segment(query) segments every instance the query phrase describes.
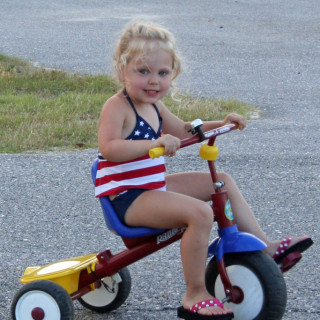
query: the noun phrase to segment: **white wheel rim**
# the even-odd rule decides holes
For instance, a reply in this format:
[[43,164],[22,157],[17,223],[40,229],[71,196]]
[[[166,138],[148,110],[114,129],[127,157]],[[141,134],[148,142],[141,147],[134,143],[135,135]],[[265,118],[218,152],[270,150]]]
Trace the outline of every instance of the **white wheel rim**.
[[[262,286],[259,280],[254,272],[247,268],[241,265],[233,265],[226,268],[228,275],[233,286],[238,286],[243,291],[244,297],[243,301],[239,304],[225,303],[225,305],[233,310],[235,320],[251,320],[255,318],[260,312],[262,308],[264,301],[264,295]],[[221,281],[220,274],[217,278],[215,285],[215,293],[217,298],[221,300],[221,299],[225,298],[224,288]]]
[[81,297],[83,301],[92,306],[97,307],[103,307],[108,305],[113,302],[117,295],[119,286],[116,282],[115,284],[114,281],[111,277],[106,277],[108,278],[101,279],[107,286],[114,289],[114,293],[110,292],[105,288],[103,284],[98,288],[86,294]]
[[31,314],[33,309],[37,308],[41,308],[44,312],[46,320],[53,320],[60,319],[61,316],[60,309],[55,299],[49,294],[45,292],[38,290],[34,290],[27,292],[20,297],[16,305],[15,310],[15,315],[17,320],[33,320]]

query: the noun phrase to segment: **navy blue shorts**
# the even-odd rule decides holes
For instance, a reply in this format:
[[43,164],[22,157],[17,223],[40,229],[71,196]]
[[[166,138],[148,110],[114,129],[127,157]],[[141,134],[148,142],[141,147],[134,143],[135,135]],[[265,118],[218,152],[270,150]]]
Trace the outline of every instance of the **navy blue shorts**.
[[140,196],[143,192],[148,191],[148,189],[131,189],[126,192],[117,196],[112,200],[111,199],[111,203],[114,209],[122,223],[126,225],[125,220],[125,214],[130,205],[132,204],[134,200]]

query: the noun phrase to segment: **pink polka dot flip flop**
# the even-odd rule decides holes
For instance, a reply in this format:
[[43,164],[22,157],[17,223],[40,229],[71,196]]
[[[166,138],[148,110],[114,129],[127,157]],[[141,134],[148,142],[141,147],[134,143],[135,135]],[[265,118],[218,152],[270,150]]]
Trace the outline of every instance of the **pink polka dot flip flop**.
[[292,268],[297,262],[299,262],[302,257],[301,253],[308,249],[313,243],[312,239],[310,238],[306,238],[302,240],[290,247],[290,243],[292,239],[293,238],[287,237],[281,242],[281,243],[273,256],[273,258],[277,264],[279,264],[280,268],[282,272],[285,272]]
[[190,320],[226,320],[233,319],[234,315],[233,313],[229,313],[220,315],[202,315],[197,312],[203,308],[214,307],[218,307],[223,308],[223,304],[217,299],[216,298],[208,300],[202,301],[196,304],[190,308],[186,309],[182,306],[178,308],[177,313],[178,317],[183,319]]

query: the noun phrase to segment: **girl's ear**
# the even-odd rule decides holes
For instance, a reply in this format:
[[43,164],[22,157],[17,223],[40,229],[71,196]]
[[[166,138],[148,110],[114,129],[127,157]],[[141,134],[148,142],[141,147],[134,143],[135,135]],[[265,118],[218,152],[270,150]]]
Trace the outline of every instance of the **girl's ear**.
[[118,78],[122,84],[123,83],[125,82],[125,77],[123,71],[118,71]]
[[125,79],[124,72],[121,68],[117,67],[116,66],[117,75],[120,82],[123,83],[125,82]]

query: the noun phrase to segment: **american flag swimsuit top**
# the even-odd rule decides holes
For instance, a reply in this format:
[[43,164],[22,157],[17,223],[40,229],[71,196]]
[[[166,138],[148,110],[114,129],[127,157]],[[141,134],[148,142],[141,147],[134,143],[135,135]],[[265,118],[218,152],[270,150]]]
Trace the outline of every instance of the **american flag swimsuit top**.
[[[112,162],[102,157],[100,151],[98,155],[99,160],[96,178],[95,191],[96,197],[118,194],[134,188],[145,189],[156,189],[165,190],[165,162],[164,157],[160,157],[153,160],[148,155],[124,162]],[[162,119],[158,110],[155,104],[153,104],[159,118],[159,128],[156,133],[150,125],[138,114],[130,98],[124,90],[124,94],[130,104],[136,115],[136,125],[133,131],[125,140],[155,140],[161,135]]]

